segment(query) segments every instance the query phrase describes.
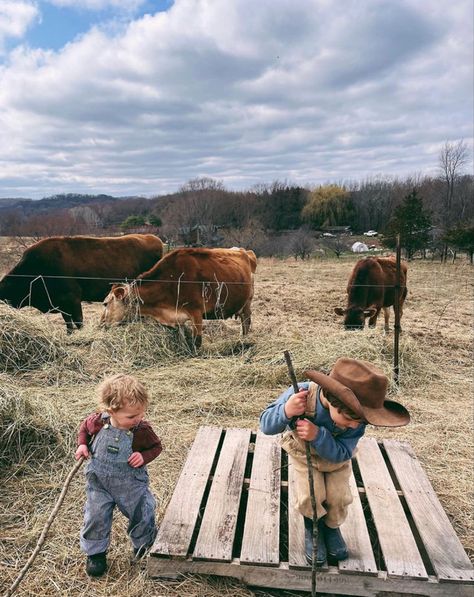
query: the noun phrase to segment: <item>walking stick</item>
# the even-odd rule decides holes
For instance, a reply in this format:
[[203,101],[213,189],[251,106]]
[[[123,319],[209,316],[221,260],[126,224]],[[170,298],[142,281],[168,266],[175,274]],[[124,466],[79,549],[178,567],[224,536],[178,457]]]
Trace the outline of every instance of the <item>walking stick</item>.
[[[311,462],[310,443],[306,440],[305,445],[306,459],[308,471],[308,478],[311,502],[312,510],[312,564],[311,589],[312,597],[316,597],[316,572],[317,550],[318,535],[317,516],[317,512],[315,492],[314,488],[313,473]],[[284,355],[293,387],[294,393],[297,393],[301,390],[299,390],[295,373],[290,356],[289,351],[285,350]],[[305,418],[302,414],[299,418]]]
[[61,506],[72,479],[80,468],[84,460],[83,455],[81,457],[70,471],[63,485],[62,490],[50,515],[44,527],[33,552],[13,583],[3,597],[10,597],[16,590],[34,561],[45,541],[48,531],[58,512]]

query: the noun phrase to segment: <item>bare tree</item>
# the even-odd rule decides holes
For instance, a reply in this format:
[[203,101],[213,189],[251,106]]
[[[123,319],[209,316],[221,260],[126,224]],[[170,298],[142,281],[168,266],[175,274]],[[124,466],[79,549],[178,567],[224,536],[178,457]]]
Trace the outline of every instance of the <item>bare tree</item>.
[[296,260],[300,257],[302,261],[306,258],[309,259],[314,248],[314,238],[312,234],[307,230],[303,229],[299,229],[293,236],[292,240],[290,242],[290,250]]
[[[439,154],[439,165],[441,172],[441,176],[445,182],[444,221],[444,229],[449,230],[453,224],[453,219],[452,208],[455,195],[455,189],[456,183],[468,158],[468,148],[466,143],[462,139],[455,143],[451,143],[446,141]],[[445,243],[443,261],[447,260],[448,243]]]
[[463,139],[454,144],[446,141],[440,152],[439,159],[439,164],[441,171],[441,176],[444,180],[446,184],[445,206],[446,210],[447,225],[449,227],[451,215],[451,210],[455,192],[455,185],[461,174],[462,170],[468,159],[468,148]]

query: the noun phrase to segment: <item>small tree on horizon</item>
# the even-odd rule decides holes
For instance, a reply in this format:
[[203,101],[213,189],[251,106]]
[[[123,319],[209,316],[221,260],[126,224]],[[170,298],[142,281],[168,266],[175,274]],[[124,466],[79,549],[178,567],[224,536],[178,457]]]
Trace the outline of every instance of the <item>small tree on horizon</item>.
[[405,249],[407,258],[411,259],[414,253],[419,250],[426,248],[429,240],[429,232],[431,225],[431,217],[428,211],[424,210],[423,201],[414,188],[412,192],[405,197],[402,202],[394,211],[393,215],[386,228],[382,242],[387,247],[393,249],[396,247],[396,238],[399,233],[400,237],[400,244]]

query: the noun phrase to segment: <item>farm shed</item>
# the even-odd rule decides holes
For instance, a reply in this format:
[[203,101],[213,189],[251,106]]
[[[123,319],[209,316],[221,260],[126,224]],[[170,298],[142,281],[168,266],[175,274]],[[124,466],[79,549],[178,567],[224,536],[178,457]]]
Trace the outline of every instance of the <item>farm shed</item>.
[[[270,436],[238,428],[201,427],[190,450],[148,560],[148,575],[158,578],[173,577],[180,573],[193,573],[235,577],[248,584],[289,590],[310,591],[312,571],[304,559],[303,518],[292,506],[293,476],[280,445],[280,436]],[[354,500],[342,529],[350,551],[350,559],[317,570],[317,592],[370,596],[394,594],[472,597],[474,589],[474,570],[419,462],[407,443],[389,440],[378,443],[374,438],[362,438],[353,465],[351,484]]]

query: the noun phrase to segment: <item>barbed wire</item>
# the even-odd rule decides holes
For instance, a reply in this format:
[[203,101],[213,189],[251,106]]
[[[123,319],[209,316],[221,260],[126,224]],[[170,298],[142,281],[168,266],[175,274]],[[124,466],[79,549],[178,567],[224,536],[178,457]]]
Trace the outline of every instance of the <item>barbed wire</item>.
[[[215,284],[238,285],[254,285],[253,281],[248,282],[240,281],[232,281],[203,279],[193,280],[183,280],[182,275],[177,279],[154,279],[132,278],[84,276],[47,275],[41,274],[5,274],[0,280],[0,282],[8,278],[27,278],[33,280],[39,279],[52,280],[57,279],[70,280],[107,281],[111,284],[156,283],[164,283],[168,284],[173,283],[177,285],[186,284]],[[351,287],[360,288],[366,287],[369,288],[393,288],[398,285],[378,284],[351,284]],[[447,278],[455,280],[459,283],[459,276],[455,274],[447,276],[443,276],[443,283]],[[417,289],[429,290],[435,288],[440,285],[432,286],[434,285],[421,287],[416,285]],[[406,286],[410,289],[412,284],[411,280]],[[259,279],[258,284],[263,284],[266,282]],[[399,286],[404,289],[405,285],[402,284]],[[466,280],[466,286],[470,282]],[[474,285],[473,281],[469,284]]]

